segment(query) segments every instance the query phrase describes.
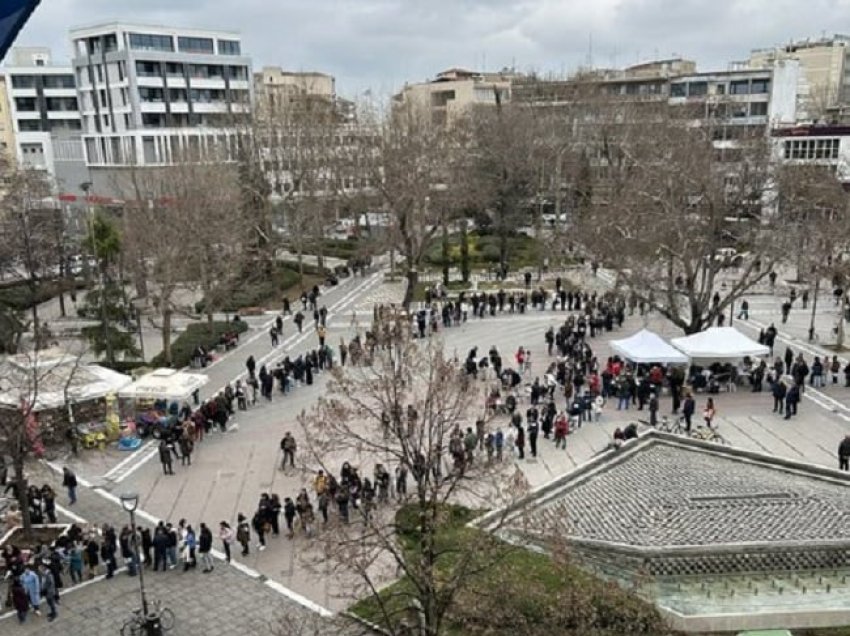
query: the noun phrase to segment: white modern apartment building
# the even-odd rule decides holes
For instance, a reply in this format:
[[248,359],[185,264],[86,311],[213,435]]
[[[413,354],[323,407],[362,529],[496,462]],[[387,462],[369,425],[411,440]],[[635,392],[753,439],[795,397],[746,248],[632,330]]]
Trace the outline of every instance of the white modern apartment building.
[[8,107],[14,133],[15,154],[20,165],[47,171],[55,179],[57,154],[67,151],[66,144],[58,140],[79,135],[81,123],[73,72],[70,66],[60,66],[52,64],[51,51],[46,48],[18,48],[12,50],[10,63],[2,69],[7,91]]
[[250,58],[243,55],[240,35],[231,32],[176,28],[116,22],[72,29],[70,34],[73,50],[72,64],[80,103],[86,164],[91,168],[109,168],[133,166],[163,166],[182,158],[195,159],[210,156],[213,151],[231,153],[235,146],[235,125],[250,112],[253,94]]

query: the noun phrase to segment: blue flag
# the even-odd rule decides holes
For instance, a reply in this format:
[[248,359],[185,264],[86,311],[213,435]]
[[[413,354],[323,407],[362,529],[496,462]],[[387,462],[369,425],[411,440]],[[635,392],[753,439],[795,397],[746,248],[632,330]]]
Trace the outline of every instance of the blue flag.
[[40,0],[0,0],[0,60],[1,62],[8,50],[16,39],[17,35],[28,19],[40,2]]

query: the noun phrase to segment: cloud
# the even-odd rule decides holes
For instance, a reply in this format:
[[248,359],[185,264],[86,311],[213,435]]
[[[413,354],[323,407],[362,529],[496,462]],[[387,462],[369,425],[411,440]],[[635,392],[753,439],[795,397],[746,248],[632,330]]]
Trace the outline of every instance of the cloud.
[[380,94],[396,90],[406,81],[422,81],[451,66],[496,69],[516,63],[518,68],[560,72],[573,70],[591,59],[595,66],[622,66],[675,53],[696,60],[702,70],[724,69],[729,61],[746,58],[750,49],[773,46],[795,38],[816,37],[846,20],[850,0],[689,0],[238,0],[45,0],[20,35],[19,45],[50,45],[59,59],[69,57],[68,26],[117,20],[241,31],[244,51],[253,56],[254,66],[279,65],[292,70],[319,70],[336,75],[339,90],[353,96],[368,88]]

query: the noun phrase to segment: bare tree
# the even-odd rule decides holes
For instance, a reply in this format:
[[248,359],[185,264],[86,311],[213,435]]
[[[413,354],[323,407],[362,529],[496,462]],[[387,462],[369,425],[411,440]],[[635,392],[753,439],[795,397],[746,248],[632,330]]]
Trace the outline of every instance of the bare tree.
[[62,393],[67,408],[69,387],[73,382],[85,350],[82,346],[76,355],[55,350],[47,351],[36,348],[10,357],[0,364],[0,392],[18,403],[13,405],[7,403],[0,408],[0,448],[11,457],[13,473],[12,480],[20,509],[24,531],[29,532],[32,527],[29,505],[28,490],[29,486],[25,468],[29,456],[42,457],[45,449],[38,419],[38,414],[48,393]]
[[446,189],[447,171],[446,153],[451,147],[448,129],[433,124],[410,104],[391,109],[381,120],[366,125],[376,132],[362,135],[359,141],[359,163],[369,175],[369,182],[375,187],[377,198],[390,219],[389,238],[405,261],[405,276],[407,284],[403,301],[405,307],[409,307],[419,280],[420,271],[431,240],[440,228],[441,207],[436,200]]
[[[321,568],[332,567],[355,598],[368,597],[378,609],[381,625],[391,635],[405,634],[415,624],[419,634],[439,635],[456,598],[470,578],[498,562],[512,548],[490,535],[483,536],[474,555],[439,540],[440,529],[455,503],[495,506],[526,491],[526,482],[518,470],[496,462],[490,463],[477,442],[463,449],[464,437],[476,437],[474,419],[485,419],[480,383],[464,375],[457,360],[447,359],[440,344],[430,341],[417,344],[403,335],[410,330],[403,314],[397,317],[381,316],[373,334],[368,335],[359,366],[335,369],[327,395],[310,414],[301,414],[302,430],[311,458],[329,474],[336,472],[331,464],[345,460],[380,463],[386,471],[408,470],[413,483],[408,494],[397,493],[407,505],[404,515],[394,516],[385,508],[363,501],[355,520],[321,535]],[[403,575],[405,584],[381,589],[384,583]]]
[[50,335],[42,323],[38,310],[39,291],[42,285],[53,278],[52,269],[56,262],[56,246],[60,243],[63,230],[62,212],[50,197],[50,188],[43,174],[33,169],[20,169],[7,165],[2,167],[2,199],[3,215],[0,219],[2,230],[0,238],[4,247],[2,251],[18,264],[25,277],[25,284],[29,294],[30,310],[30,325],[37,348],[46,346]]
[[482,107],[472,112],[475,163],[474,171],[479,198],[491,215],[495,232],[499,240],[499,267],[503,275],[508,271],[510,264],[510,238],[520,226],[528,225],[535,197],[541,189],[542,132],[540,128],[541,121],[534,109],[519,104],[503,104],[497,91],[495,107]]
[[[814,340],[819,289],[823,280],[846,281],[850,272],[845,256],[850,248],[850,216],[848,212],[848,196],[837,177],[828,166],[805,164],[786,164],[776,173],[779,190],[779,205],[789,230],[797,239],[788,260],[794,262],[798,271],[797,279],[806,278],[813,289],[809,340]],[[844,301],[842,297],[836,332],[839,348],[843,346],[844,332]]]
[[759,137],[742,140],[733,147],[721,149],[714,145],[714,126],[691,126],[680,120],[663,117],[623,122],[621,133],[603,143],[605,159],[606,181],[593,187],[605,193],[581,220],[579,234],[591,256],[616,273],[619,282],[687,333],[697,332],[714,323],[745,292],[768,275],[785,254],[789,237],[775,207],[775,185],[771,172],[770,155],[766,139]]

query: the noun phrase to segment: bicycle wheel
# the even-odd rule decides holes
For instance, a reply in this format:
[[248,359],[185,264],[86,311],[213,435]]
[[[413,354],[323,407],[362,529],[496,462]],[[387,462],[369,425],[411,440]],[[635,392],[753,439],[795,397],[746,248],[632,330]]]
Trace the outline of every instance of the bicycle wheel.
[[142,627],[136,618],[132,618],[127,620],[124,624],[121,629],[121,636],[142,636]]
[[160,623],[162,630],[166,631],[170,631],[174,627],[175,623],[175,617],[172,611],[168,608],[161,608],[159,615]]

